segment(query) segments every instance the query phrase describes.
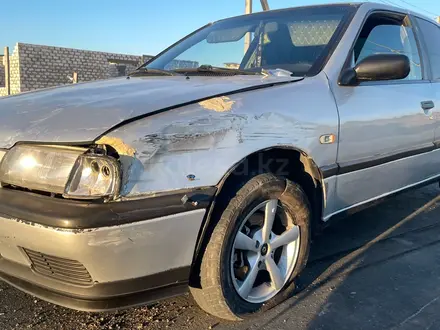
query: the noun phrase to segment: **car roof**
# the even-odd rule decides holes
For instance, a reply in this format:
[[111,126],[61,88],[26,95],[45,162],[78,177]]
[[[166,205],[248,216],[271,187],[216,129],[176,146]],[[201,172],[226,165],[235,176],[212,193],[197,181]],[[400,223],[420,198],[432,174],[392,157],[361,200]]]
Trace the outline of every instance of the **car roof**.
[[429,17],[418,12],[416,12],[406,8],[395,6],[383,3],[371,2],[349,2],[345,3],[332,3],[313,5],[291,7],[273,10],[259,12],[250,14],[240,15],[219,20],[214,23],[234,18],[253,16],[253,17],[264,16],[273,13],[279,12],[292,11],[301,8],[331,7],[353,7],[357,8],[361,7],[361,6],[367,10],[381,9],[386,10],[402,13],[414,16],[427,20],[440,26],[435,20]]
[[368,2],[362,2],[364,3],[359,3],[368,10],[369,9],[373,10],[374,9],[380,9],[389,10],[406,14],[421,18],[425,20],[427,20],[437,25],[439,25],[437,21],[430,17],[420,13],[421,12],[414,11],[408,8],[401,7],[389,4],[382,3]]
[[362,5],[364,3],[356,2],[352,3],[332,3],[313,5],[298,6],[282,8],[280,9],[276,9],[265,11],[256,12],[251,14],[245,14],[241,15],[233,16],[216,21],[216,22],[231,19],[233,18],[246,17],[252,16],[253,17],[263,16],[279,12],[284,12],[293,11],[300,8],[311,8],[332,7],[358,7]]

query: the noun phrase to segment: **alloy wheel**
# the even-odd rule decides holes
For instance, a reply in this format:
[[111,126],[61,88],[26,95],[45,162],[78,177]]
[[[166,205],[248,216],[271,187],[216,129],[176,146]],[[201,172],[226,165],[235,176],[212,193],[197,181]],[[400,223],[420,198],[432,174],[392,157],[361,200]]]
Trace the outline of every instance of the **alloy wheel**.
[[284,286],[291,276],[298,258],[300,243],[300,228],[294,224],[289,214],[277,199],[271,199],[261,203],[247,214],[241,224],[234,240],[231,259],[231,275],[234,288],[242,299],[251,303],[263,303],[274,297]]

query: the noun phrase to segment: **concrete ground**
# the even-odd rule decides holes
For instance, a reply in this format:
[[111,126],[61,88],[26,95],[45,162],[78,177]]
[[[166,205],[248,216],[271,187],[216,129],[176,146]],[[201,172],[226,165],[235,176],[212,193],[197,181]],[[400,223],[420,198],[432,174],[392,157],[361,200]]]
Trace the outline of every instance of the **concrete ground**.
[[188,295],[164,301],[151,306],[110,313],[90,313],[77,312],[49,304],[22,293],[5,284],[0,282],[0,329],[162,329],[166,328],[185,329],[339,329],[440,329],[440,207],[440,189],[434,185],[404,194],[334,224],[313,242],[309,265],[298,283],[302,291],[281,305],[261,315],[240,323],[223,322],[202,312]]

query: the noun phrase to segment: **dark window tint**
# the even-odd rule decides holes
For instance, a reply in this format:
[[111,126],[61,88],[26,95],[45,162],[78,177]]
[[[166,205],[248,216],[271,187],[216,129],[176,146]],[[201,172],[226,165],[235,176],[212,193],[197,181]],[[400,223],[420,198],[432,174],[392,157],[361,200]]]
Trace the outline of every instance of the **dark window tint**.
[[433,75],[433,79],[440,80],[440,28],[436,25],[425,20],[421,19],[417,19],[419,25],[423,34],[424,41],[428,51]]

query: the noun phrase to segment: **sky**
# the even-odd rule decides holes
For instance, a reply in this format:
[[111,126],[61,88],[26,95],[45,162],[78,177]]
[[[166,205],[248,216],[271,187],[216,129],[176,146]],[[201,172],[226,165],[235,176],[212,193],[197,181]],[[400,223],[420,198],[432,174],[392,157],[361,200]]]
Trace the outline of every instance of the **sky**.
[[[212,21],[244,13],[244,0],[84,0],[17,0],[15,1],[2,1],[2,27],[0,31],[0,55],[4,46],[9,46],[12,52],[14,45],[18,42],[48,45],[138,55],[145,54],[154,55],[194,30]],[[440,0],[375,0],[379,2],[387,2],[417,11],[431,17],[440,16]],[[268,0],[271,9],[285,8],[294,6],[325,3],[325,0]],[[261,11],[260,0],[254,0],[254,11]],[[347,2],[347,0],[333,0],[329,2]]]

